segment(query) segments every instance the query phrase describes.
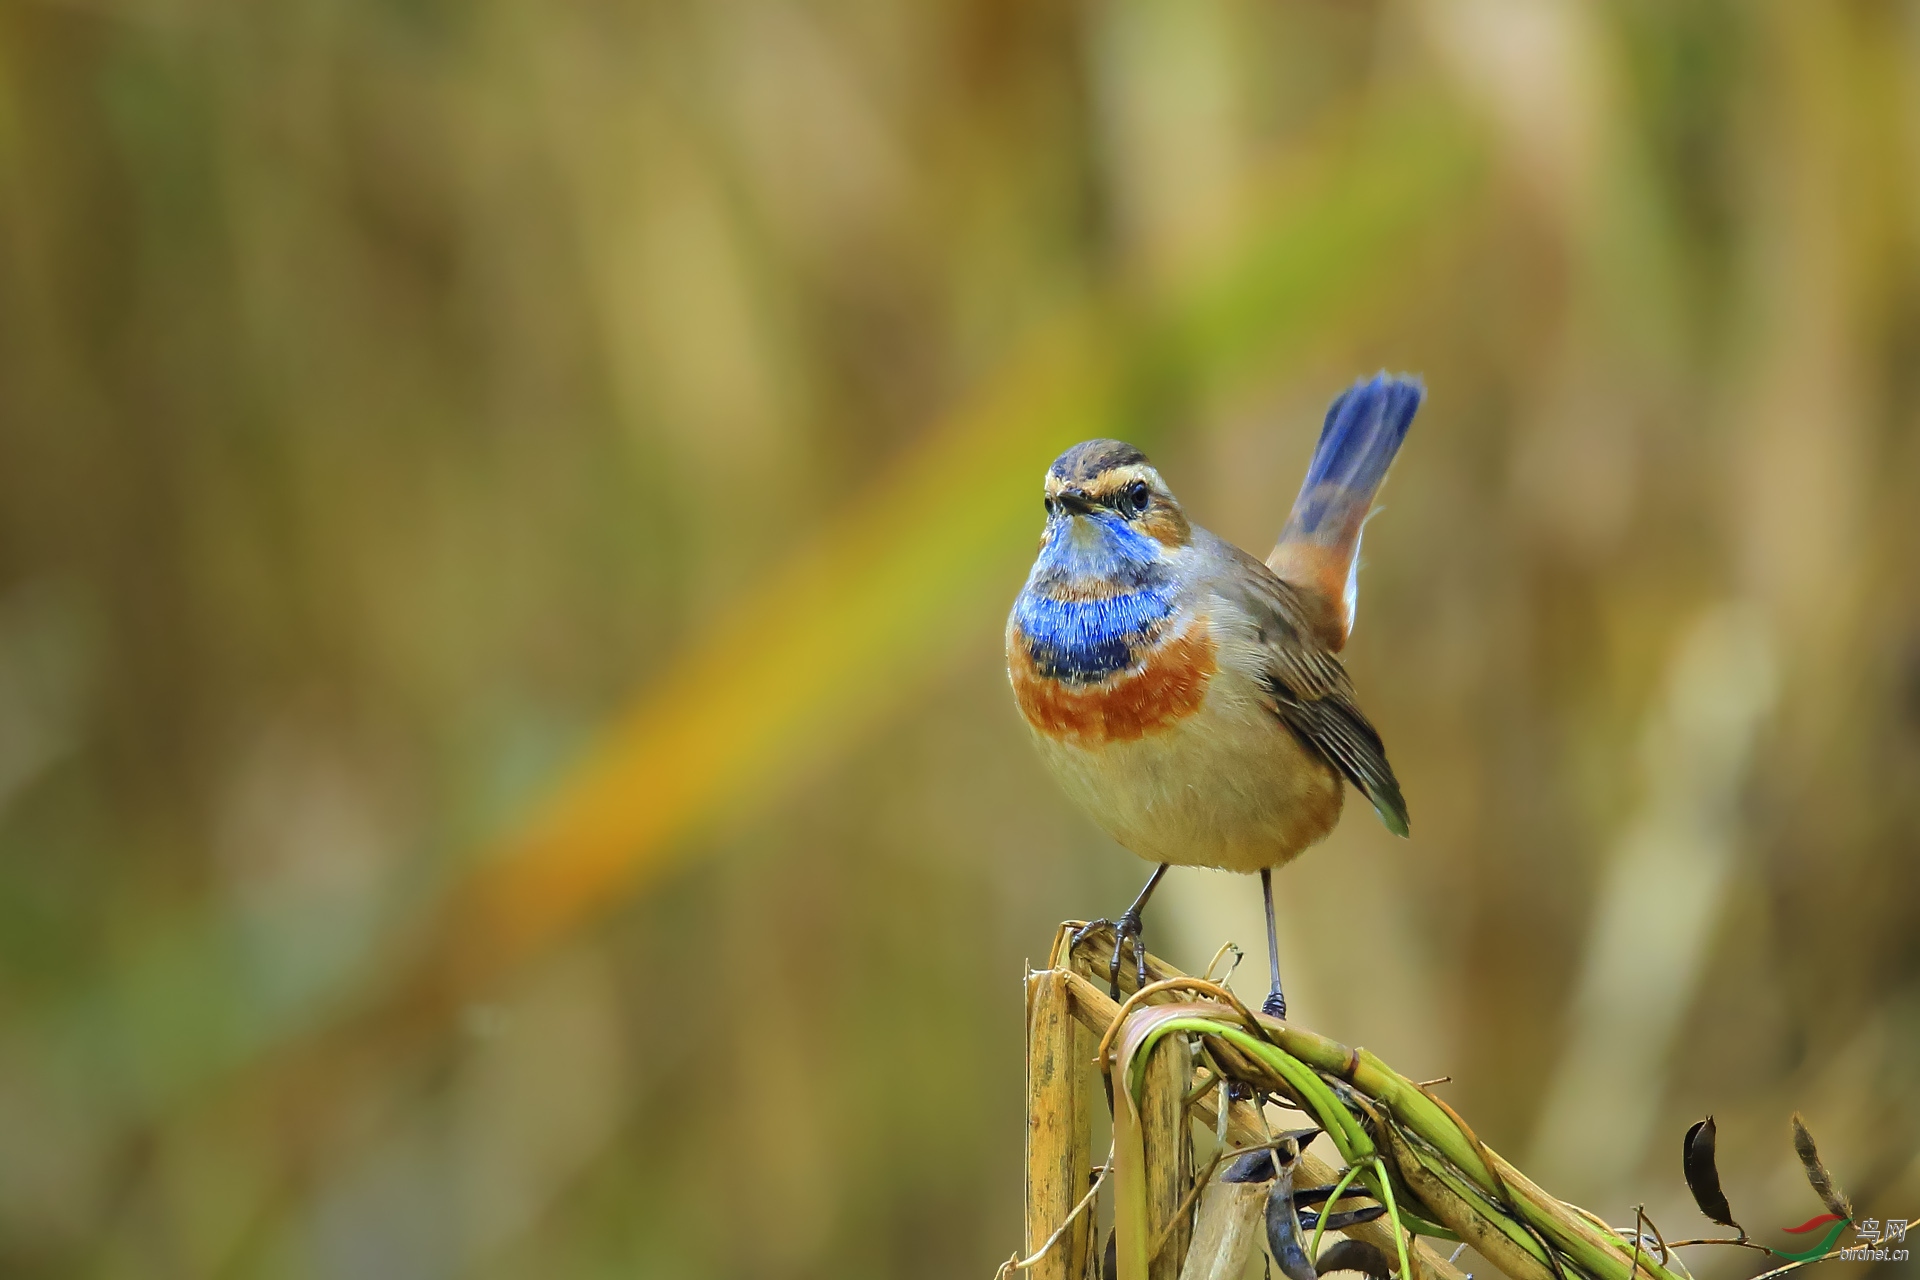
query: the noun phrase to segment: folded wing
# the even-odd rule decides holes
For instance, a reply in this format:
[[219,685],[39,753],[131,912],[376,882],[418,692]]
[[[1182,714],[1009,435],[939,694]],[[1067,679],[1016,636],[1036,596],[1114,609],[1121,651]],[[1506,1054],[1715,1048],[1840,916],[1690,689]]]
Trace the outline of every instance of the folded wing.
[[1245,571],[1235,577],[1233,587],[1246,614],[1255,620],[1258,641],[1268,666],[1260,679],[1271,711],[1306,744],[1333,765],[1369,798],[1387,829],[1402,837],[1409,835],[1410,825],[1406,803],[1379,735],[1358,707],[1351,679],[1336,655],[1316,641],[1318,602],[1237,548],[1231,551]]

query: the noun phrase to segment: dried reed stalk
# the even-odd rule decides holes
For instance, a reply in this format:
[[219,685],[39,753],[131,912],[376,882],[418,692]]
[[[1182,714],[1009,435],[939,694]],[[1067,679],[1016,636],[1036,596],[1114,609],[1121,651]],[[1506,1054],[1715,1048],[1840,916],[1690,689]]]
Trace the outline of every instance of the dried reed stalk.
[[[1145,1165],[1146,1223],[1149,1245],[1147,1280],[1178,1280],[1190,1230],[1181,1206],[1190,1182],[1192,1146],[1184,1113],[1184,1099],[1192,1078],[1191,1061],[1184,1040],[1171,1036],[1161,1041],[1150,1053],[1146,1064],[1140,1103],[1141,1136]],[[1156,1252],[1153,1241],[1163,1241]]]
[[1178,1280],[1239,1280],[1248,1258],[1261,1247],[1264,1239],[1264,1214],[1268,1191],[1267,1183],[1212,1181],[1201,1194],[1192,1239]]
[[[1073,1015],[1065,975],[1056,970],[1029,974],[1027,981],[1026,1140],[1027,1194],[1025,1254],[1039,1250],[1084,1194],[1091,1176],[1091,1100],[1085,1093],[1093,1044],[1087,1031]],[[1084,1275],[1090,1246],[1092,1214],[1081,1214],[1069,1227],[1066,1236],[1029,1269],[1035,1280],[1079,1280]]]
[[[1168,1197],[1183,1204],[1191,1154],[1182,1122],[1177,1138],[1146,1139],[1147,1130],[1164,1135],[1175,1066],[1180,1071],[1180,1092],[1171,1092],[1176,1111],[1188,1072],[1188,1041],[1194,1038],[1227,1076],[1288,1100],[1314,1116],[1373,1195],[1387,1205],[1389,1218],[1348,1232],[1394,1257],[1405,1247],[1387,1223],[1395,1219],[1421,1234],[1464,1239],[1517,1280],[1632,1280],[1641,1272],[1656,1280],[1676,1280],[1674,1271],[1621,1240],[1596,1219],[1546,1193],[1485,1145],[1450,1107],[1367,1052],[1248,1010],[1219,986],[1192,979],[1150,954],[1145,967],[1153,989],[1131,995],[1124,1028],[1116,1024],[1124,1009],[1096,985],[1106,972],[1112,933],[1101,929],[1084,950],[1072,951],[1068,923],[1056,937],[1050,961],[1072,1015],[1091,1032],[1126,1046],[1087,1068],[1112,1071],[1116,1121],[1116,1215],[1120,1280],[1174,1280],[1186,1238],[1171,1230],[1157,1255],[1148,1224],[1169,1222]],[[1460,1273],[1418,1244],[1401,1259],[1417,1280],[1454,1280]],[[1242,1145],[1257,1145],[1268,1137],[1258,1112],[1242,1103],[1230,1107],[1228,1131]],[[1304,1155],[1299,1173],[1304,1182],[1331,1182],[1336,1171]],[[1191,1114],[1217,1120],[1212,1094],[1190,1100]],[[1130,955],[1117,976],[1123,992],[1136,987]],[[1178,1051],[1174,1066],[1160,1066],[1169,1044]],[[1129,1079],[1120,1078],[1123,1059],[1136,1064]]]
[[[1078,972],[1067,970],[1063,973],[1075,1016],[1090,1033],[1089,1040],[1096,1039],[1110,1027],[1120,1008],[1105,990]],[[1243,1101],[1229,1106],[1228,1139],[1238,1146],[1258,1146],[1269,1138],[1254,1105]],[[1420,1274],[1414,1280],[1466,1280],[1463,1274],[1422,1241],[1415,1250],[1414,1264]],[[1396,1245],[1391,1230],[1383,1220],[1351,1226],[1344,1234],[1370,1243],[1391,1257]],[[1300,1176],[1304,1184],[1327,1185],[1337,1180],[1340,1172],[1311,1152],[1302,1152]],[[1195,1118],[1209,1129],[1218,1122],[1213,1095],[1196,1100],[1191,1109]],[[1149,953],[1149,981],[1161,981],[1180,973]],[[1087,1068],[1095,1069],[1089,1048]]]

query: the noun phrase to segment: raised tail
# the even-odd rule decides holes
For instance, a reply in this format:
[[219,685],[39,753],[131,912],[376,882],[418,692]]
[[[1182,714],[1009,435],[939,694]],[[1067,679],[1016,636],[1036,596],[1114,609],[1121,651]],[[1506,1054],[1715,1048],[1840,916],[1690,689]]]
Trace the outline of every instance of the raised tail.
[[1415,378],[1382,374],[1356,383],[1332,402],[1305,480],[1281,536],[1266,563],[1284,580],[1313,592],[1331,611],[1327,639],[1335,650],[1343,646],[1353,624],[1357,598],[1358,555],[1362,531],[1373,501],[1424,397],[1423,385]]

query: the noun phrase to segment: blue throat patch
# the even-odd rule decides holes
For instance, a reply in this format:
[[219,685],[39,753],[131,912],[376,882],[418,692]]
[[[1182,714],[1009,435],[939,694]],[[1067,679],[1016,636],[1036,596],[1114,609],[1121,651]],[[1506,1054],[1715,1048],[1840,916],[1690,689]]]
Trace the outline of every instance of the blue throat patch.
[[[1063,527],[1052,527],[1026,586],[1014,605],[1014,619],[1036,671],[1045,677],[1077,683],[1094,682],[1132,666],[1136,648],[1151,641],[1159,628],[1174,612],[1175,589],[1157,558],[1158,545],[1116,520],[1095,517],[1101,535],[1090,547],[1064,535]],[[1076,586],[1098,588],[1103,598],[1069,599]]]

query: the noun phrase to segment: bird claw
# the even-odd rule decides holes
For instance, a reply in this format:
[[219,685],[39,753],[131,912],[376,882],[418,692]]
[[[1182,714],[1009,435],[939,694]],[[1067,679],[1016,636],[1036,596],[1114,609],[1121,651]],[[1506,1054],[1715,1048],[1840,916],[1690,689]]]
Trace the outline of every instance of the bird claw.
[[1273,990],[1265,999],[1262,1006],[1262,1012],[1283,1021],[1286,1019],[1287,1005],[1283,994],[1278,990]]
[[1116,920],[1100,919],[1087,922],[1074,932],[1069,941],[1069,954],[1101,927],[1110,928],[1114,934],[1114,948],[1109,961],[1110,996],[1116,1000],[1120,999],[1119,971],[1123,955],[1130,941],[1134,953],[1136,965],[1136,990],[1148,984],[1148,974],[1146,954],[1142,940],[1144,926],[1141,914],[1130,908]]

